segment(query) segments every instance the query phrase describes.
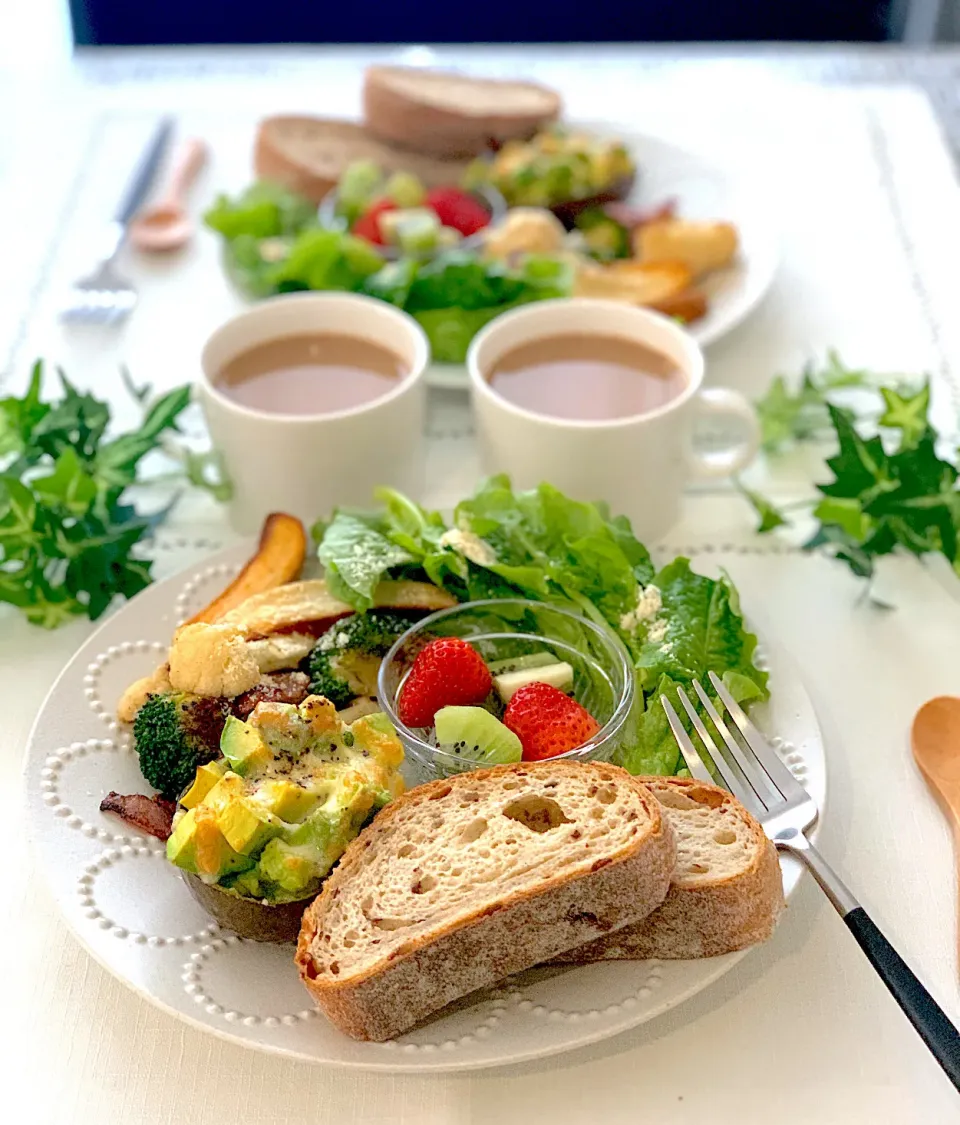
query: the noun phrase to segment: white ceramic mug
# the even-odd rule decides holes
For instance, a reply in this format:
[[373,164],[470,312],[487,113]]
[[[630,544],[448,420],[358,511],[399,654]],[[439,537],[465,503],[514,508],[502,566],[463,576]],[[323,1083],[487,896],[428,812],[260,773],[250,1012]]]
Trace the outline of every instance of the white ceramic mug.
[[[759,449],[760,429],[754,410],[742,395],[727,388],[702,388],[705,358],[695,340],[672,320],[645,309],[599,300],[575,298],[537,302],[507,313],[490,323],[473,341],[467,358],[472,400],[484,472],[508,472],[517,488],[530,488],[545,480],[578,500],[606,501],[613,512],[628,515],[640,540],[660,538],[678,519],[682,491],[687,478],[729,477],[747,465]],[[536,413],[510,403],[491,386],[487,375],[504,354],[537,339],[568,334],[605,336],[631,339],[670,358],[685,375],[686,387],[677,398],[648,413],[609,420],[569,420]],[[734,416],[742,435],[736,443],[704,453],[693,448],[692,437],[697,415]]]
[[[372,489],[387,483],[419,498],[423,485],[424,467],[423,436],[426,387],[423,377],[430,359],[429,343],[419,324],[407,314],[379,300],[353,294],[309,292],[284,295],[268,299],[226,322],[213,333],[203,349],[198,392],[214,444],[221,453],[235,490],[229,513],[237,530],[254,532],[270,511],[286,511],[309,523],[340,505],[370,506]],[[404,361],[408,372],[386,395],[352,408],[321,414],[281,414],[252,409],[229,398],[217,385],[217,376],[226,364],[242,352],[275,339],[313,333],[331,333],[352,336],[387,347]]]

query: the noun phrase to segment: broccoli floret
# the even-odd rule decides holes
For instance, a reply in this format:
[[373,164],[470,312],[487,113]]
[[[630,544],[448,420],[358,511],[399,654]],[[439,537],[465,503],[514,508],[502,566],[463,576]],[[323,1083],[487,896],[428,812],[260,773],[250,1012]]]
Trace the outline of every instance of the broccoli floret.
[[325,696],[338,708],[347,707],[356,697],[376,694],[377,675],[382,658],[400,635],[409,628],[414,618],[391,610],[373,610],[339,621],[320,637],[308,659],[308,668],[311,678],[310,689],[312,693]]
[[226,719],[231,714],[230,701],[219,697],[200,697],[182,692],[167,692],[149,696],[136,715],[133,726],[135,746],[144,778],[166,799],[175,800],[193,780],[197,766],[218,757],[220,738]]

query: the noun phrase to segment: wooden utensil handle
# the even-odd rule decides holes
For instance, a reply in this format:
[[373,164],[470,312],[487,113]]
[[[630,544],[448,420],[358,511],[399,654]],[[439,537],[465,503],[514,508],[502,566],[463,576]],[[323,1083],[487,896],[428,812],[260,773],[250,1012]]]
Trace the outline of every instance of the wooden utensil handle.
[[178,201],[185,193],[203,166],[207,155],[207,145],[199,138],[191,138],[184,142],[177,152],[170,174],[166,197],[172,201]]

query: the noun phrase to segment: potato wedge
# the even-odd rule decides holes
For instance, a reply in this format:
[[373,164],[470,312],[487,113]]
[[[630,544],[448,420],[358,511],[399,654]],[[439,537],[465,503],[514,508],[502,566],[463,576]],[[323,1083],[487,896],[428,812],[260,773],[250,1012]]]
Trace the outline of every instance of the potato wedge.
[[675,294],[670,295],[647,306],[655,311],[674,318],[685,324],[694,322],[702,318],[708,310],[708,300],[706,294],[701,290],[692,287]]
[[306,532],[300,520],[283,513],[275,513],[268,516],[264,523],[257,552],[246,564],[238,576],[207,606],[184,624],[215,623],[252,596],[291,582],[299,576],[304,562],[307,546]]
[[574,295],[616,300],[642,306],[649,306],[678,294],[689,288],[692,280],[690,271],[683,263],[667,262],[651,265],[630,260],[612,262],[606,265],[585,265],[578,272],[574,286]]
[[722,222],[668,219],[642,225],[633,232],[632,241],[635,257],[648,265],[682,262],[695,278],[729,265],[736,254],[739,240],[736,227],[732,223]]

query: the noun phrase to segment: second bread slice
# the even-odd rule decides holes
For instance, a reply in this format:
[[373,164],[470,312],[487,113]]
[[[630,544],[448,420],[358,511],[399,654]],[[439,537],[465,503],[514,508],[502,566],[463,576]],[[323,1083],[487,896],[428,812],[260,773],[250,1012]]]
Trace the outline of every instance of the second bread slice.
[[619,768],[603,764],[546,761],[474,771],[419,787],[392,802],[350,846],[318,897],[306,912],[296,955],[302,978],[326,1016],[348,1036],[380,1041],[395,1036],[453,1000],[645,916],[664,899],[675,863],[673,834],[657,800],[643,784]]
[[688,778],[642,777],[658,798],[677,841],[677,868],[664,903],[640,922],[563,955],[557,960],[578,963],[615,959],[691,959],[722,955],[769,939],[784,906],[781,870],[775,848],[759,824],[727,790]]

